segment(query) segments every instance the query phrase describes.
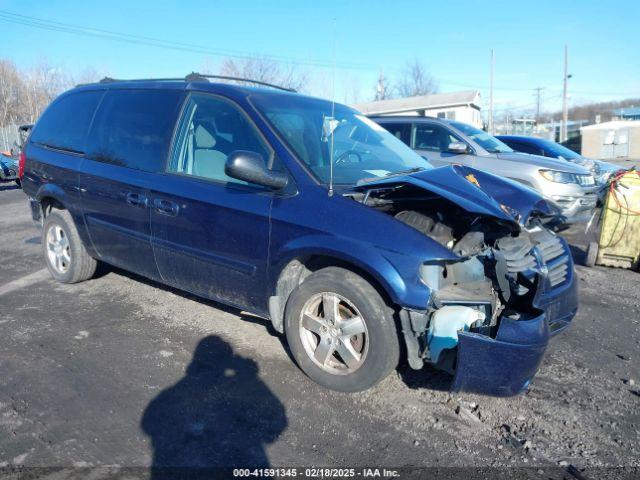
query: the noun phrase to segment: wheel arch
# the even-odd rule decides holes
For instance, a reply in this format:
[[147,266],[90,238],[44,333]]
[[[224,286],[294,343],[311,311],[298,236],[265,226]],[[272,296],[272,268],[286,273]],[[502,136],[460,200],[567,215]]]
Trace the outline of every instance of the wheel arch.
[[40,187],[35,195],[35,199],[41,207],[41,222],[44,222],[47,216],[53,209],[66,210],[69,214],[77,230],[83,244],[92,257],[98,258],[99,256],[94,247],[86,227],[81,208],[78,201],[65,192],[63,188],[55,184],[45,184]]
[[50,212],[52,208],[68,210],[71,213],[69,206],[70,202],[67,195],[62,188],[54,184],[45,184],[38,191],[35,198],[41,205],[43,217],[45,217]]
[[[388,305],[394,307],[415,306],[411,304],[426,305],[429,293],[428,288],[423,285],[415,285],[411,286],[392,263],[381,255],[360,249],[363,254],[359,256],[353,254],[357,249],[351,249],[347,251],[328,248],[326,246],[315,248],[305,248],[289,252],[271,267],[272,274],[269,289],[269,314],[274,327],[278,331],[282,333],[285,307],[290,295],[295,288],[303,282],[306,277],[315,271],[331,266],[344,268],[360,276],[372,285]],[[416,262],[416,277],[418,267]]]

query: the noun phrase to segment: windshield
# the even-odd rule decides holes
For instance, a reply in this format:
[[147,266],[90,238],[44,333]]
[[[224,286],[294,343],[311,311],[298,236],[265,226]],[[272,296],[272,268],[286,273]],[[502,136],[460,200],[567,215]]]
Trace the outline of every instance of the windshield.
[[543,140],[540,142],[543,143],[545,149],[554,157],[567,160],[574,160],[579,159],[582,157],[575,152],[557,143],[549,141]]
[[352,185],[361,180],[379,177],[404,172],[432,168],[430,164],[393,135],[374,122],[348,107],[323,100],[291,95],[259,95],[252,98],[252,103],[260,111],[288,145],[322,183],[329,184],[331,172],[331,160],[333,160],[333,180],[335,184]]
[[509,153],[514,151],[504,143],[484,131],[478,129],[466,124],[458,122],[451,122],[450,124],[458,130],[469,137],[473,141],[478,144],[489,153]]

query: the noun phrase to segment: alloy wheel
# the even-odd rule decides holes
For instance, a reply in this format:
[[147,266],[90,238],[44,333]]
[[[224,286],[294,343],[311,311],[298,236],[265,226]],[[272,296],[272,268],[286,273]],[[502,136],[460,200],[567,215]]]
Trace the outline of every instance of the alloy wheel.
[[64,230],[58,225],[54,224],[50,226],[47,232],[46,239],[46,246],[48,259],[50,264],[58,273],[63,274],[69,270],[71,263],[71,256],[69,240]]
[[368,353],[369,343],[368,333],[365,320],[353,303],[344,297],[335,293],[323,292],[310,297],[302,308],[299,331],[302,344],[309,358],[322,369],[332,374],[344,375],[354,373],[364,362]]

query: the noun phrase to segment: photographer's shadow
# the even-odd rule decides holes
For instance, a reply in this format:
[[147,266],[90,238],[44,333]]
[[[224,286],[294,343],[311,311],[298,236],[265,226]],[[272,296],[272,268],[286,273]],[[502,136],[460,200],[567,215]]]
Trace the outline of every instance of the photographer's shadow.
[[196,472],[218,467],[269,467],[269,462],[264,445],[274,442],[287,426],[287,421],[284,406],[258,376],[258,367],[254,361],[235,355],[229,344],[217,336],[209,336],[200,341],[184,377],[174,385],[164,390],[150,402],[143,415],[141,422],[142,429],[151,439],[153,451],[152,478],[175,478],[176,473]]

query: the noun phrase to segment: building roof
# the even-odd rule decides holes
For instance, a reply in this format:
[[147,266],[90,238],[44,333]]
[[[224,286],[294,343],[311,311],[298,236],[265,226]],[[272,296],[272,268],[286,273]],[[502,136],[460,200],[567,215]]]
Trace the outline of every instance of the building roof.
[[640,107],[628,107],[624,108],[620,108],[612,110],[613,115],[618,116],[640,116]]
[[600,130],[614,130],[614,129],[631,127],[636,128],[640,128],[640,121],[634,120],[617,120],[613,121],[605,122],[602,123],[589,125],[581,128],[581,131]]
[[469,90],[467,91],[443,93],[376,101],[354,104],[352,106],[363,113],[369,114],[398,113],[419,110],[441,108],[470,104],[472,104],[479,108],[479,90]]

